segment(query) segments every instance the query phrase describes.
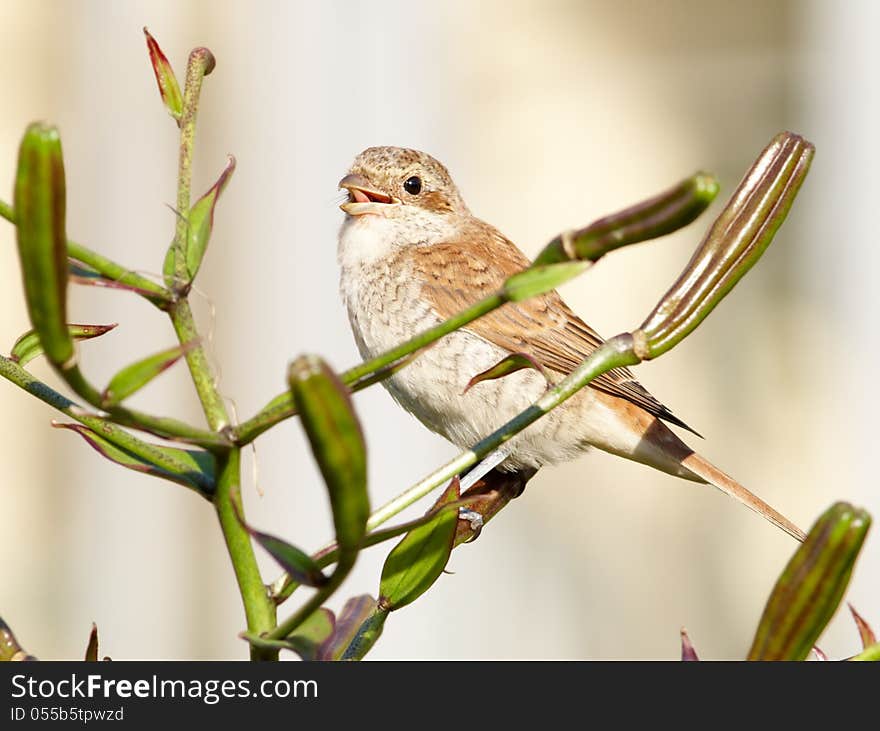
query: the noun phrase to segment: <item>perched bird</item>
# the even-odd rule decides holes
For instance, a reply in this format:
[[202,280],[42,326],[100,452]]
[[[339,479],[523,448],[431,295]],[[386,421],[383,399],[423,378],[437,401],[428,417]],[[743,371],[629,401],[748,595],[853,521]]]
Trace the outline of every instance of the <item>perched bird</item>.
[[[340,206],[346,215],[337,240],[341,292],[360,354],[368,360],[497,291],[507,278],[530,265],[528,258],[503,234],[471,213],[445,167],[426,153],[398,147],[372,147],[359,154],[338,186],[348,192],[348,200]],[[547,388],[546,375],[527,368],[465,389],[471,379],[514,353],[524,353],[540,364],[553,382],[563,379],[604,340],[569,308],[556,291],[525,301],[507,304],[443,338],[383,383],[397,402],[429,428],[463,449],[472,446],[539,398]],[[618,368],[604,374],[512,439],[503,448],[501,470],[536,468],[575,458],[592,446],[685,479],[710,483],[741,501],[799,540],[805,535],[787,519],[690,449],[663,421],[690,429],[638,383],[628,369]]]

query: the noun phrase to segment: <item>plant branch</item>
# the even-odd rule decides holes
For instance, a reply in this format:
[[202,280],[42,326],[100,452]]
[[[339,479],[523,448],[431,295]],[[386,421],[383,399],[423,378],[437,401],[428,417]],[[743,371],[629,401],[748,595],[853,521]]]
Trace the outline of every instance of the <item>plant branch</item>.
[[[244,607],[248,630],[256,634],[265,633],[276,625],[276,609],[262,580],[249,536],[238,516],[243,513],[240,486],[240,449],[233,449],[220,461],[218,483],[214,503],[232,564]],[[251,660],[276,660],[278,652],[251,647]]]

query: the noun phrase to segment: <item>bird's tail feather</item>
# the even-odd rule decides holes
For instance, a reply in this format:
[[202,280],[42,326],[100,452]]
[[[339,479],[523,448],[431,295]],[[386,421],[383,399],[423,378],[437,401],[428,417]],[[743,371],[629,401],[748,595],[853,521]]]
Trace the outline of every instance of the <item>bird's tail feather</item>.
[[806,537],[805,533],[781,514],[732,478],[720,470],[696,453],[692,453],[680,461],[682,465],[699,477],[762,516],[775,525],[802,543]]

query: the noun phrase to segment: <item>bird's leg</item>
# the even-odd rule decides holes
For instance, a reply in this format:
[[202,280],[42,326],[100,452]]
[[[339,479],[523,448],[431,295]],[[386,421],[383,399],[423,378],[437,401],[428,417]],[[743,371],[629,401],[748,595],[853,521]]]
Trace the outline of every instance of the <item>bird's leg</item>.
[[[459,491],[464,492],[475,484],[508,457],[508,450],[499,448],[488,455],[461,478]],[[483,524],[483,517],[479,512],[466,508],[459,508],[459,519],[469,521],[472,530],[479,531]]]

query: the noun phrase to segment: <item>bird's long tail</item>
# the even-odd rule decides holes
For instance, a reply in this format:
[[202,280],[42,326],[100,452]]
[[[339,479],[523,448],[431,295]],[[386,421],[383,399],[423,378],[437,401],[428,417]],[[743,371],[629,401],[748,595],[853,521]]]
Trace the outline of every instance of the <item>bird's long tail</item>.
[[699,455],[693,452],[681,460],[680,464],[699,477],[760,515],[802,543],[806,537],[805,533],[781,514],[728,475],[717,468]]

